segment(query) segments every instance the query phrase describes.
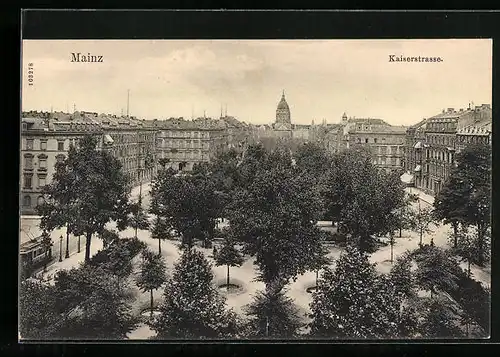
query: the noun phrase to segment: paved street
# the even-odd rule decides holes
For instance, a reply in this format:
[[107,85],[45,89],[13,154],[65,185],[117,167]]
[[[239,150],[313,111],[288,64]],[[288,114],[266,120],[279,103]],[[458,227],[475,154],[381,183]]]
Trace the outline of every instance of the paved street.
[[[33,237],[38,237],[43,233],[39,227],[40,217],[36,216],[22,216],[20,224],[20,238],[21,244]],[[66,229],[64,228],[54,230],[50,234],[53,244],[52,251],[53,257],[59,259],[60,249],[60,237],[63,236],[62,253],[62,258],[65,259],[66,247]],[[69,254],[72,255],[78,252],[78,238],[70,234],[69,245]],[[80,241],[81,245],[81,249],[84,249],[84,239],[82,236]]]

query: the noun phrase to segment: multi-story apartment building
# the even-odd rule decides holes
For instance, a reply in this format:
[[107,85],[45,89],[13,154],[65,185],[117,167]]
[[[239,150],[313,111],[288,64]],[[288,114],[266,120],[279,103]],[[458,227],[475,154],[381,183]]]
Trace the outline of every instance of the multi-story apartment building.
[[55,163],[59,160],[64,160],[67,156],[70,146],[77,146],[80,139],[86,134],[91,133],[102,136],[102,130],[99,125],[86,119],[78,118],[72,119],[70,115],[62,113],[42,113],[31,112],[23,114],[21,132],[21,158],[20,162],[21,178],[21,210],[23,214],[35,214],[35,207],[44,199],[41,195],[42,188],[51,181],[55,170]]
[[476,122],[462,128],[457,131],[456,147],[456,151],[458,152],[464,149],[467,145],[472,144],[480,144],[491,145],[492,135],[492,118],[491,117],[480,119]]
[[326,150],[331,153],[337,153],[346,148],[346,144],[344,138],[344,126],[341,124],[332,124],[325,127],[325,133],[322,135],[320,140],[322,141]]
[[[413,181],[416,187],[431,195],[436,195],[440,191],[452,168],[455,164],[455,154],[469,142],[481,140],[490,142],[491,130],[488,131],[488,122],[491,129],[491,109],[490,105],[485,104],[472,108],[456,110],[451,107],[439,114],[427,119],[412,127],[407,131],[405,154],[405,168],[408,174],[414,175]],[[481,135],[474,135],[469,138],[465,133],[481,132]]]
[[157,154],[158,159],[162,158],[170,160],[167,166],[180,170],[191,170],[195,163],[206,162],[210,160],[218,151],[228,147],[226,126],[224,121],[217,120],[206,118],[200,118],[190,121],[179,118],[172,118],[162,121],[156,121],[154,124],[157,130],[157,138],[156,142]]
[[378,167],[387,171],[402,170],[404,154],[404,144],[407,128],[403,126],[393,126],[380,119],[364,118],[352,118],[348,119],[344,113],[341,124],[343,125],[343,143],[338,147],[343,148],[349,148],[358,145],[367,146],[372,150],[374,157],[374,164]]
[[421,174],[410,174],[410,172],[420,172],[423,164],[423,150],[427,145],[425,141],[425,129],[427,120],[424,118],[423,120],[407,129],[404,150],[404,169],[407,174],[405,184],[414,185],[421,187],[423,178]]
[[56,161],[66,158],[71,145],[77,147],[80,139],[87,134],[92,134],[98,137],[98,149],[107,150],[113,154],[120,162],[124,171],[132,185],[136,185],[141,181],[149,181],[155,173],[156,168],[154,164],[156,157],[155,137],[157,133],[151,128],[145,127],[144,123],[132,117],[120,117],[89,112],[77,112],[70,114],[59,112],[50,113],[29,112],[23,113],[21,135],[22,139],[21,156],[21,208],[22,214],[34,214],[36,206],[42,199],[41,194],[42,187],[50,182],[52,178]]

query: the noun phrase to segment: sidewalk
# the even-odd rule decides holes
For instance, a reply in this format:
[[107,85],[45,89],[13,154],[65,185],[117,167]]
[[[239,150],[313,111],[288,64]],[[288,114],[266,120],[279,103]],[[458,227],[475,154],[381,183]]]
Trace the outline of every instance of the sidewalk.
[[[48,282],[52,284],[54,283],[54,278],[57,272],[61,270],[69,270],[73,268],[78,268],[80,264],[84,261],[85,255],[85,239],[83,239],[83,248],[80,253],[76,253],[72,254],[69,258],[63,259],[60,263],[57,257],[54,263],[47,267],[46,272],[40,271],[36,276],[43,277]],[[103,249],[103,244],[101,239],[97,238],[97,236],[93,236],[91,243],[90,256],[93,256]]]
[[429,205],[433,205],[434,203],[434,197],[425,193],[421,190],[417,188],[413,187],[408,187],[404,189],[407,193],[416,194],[417,194],[420,200],[425,202],[429,204]]

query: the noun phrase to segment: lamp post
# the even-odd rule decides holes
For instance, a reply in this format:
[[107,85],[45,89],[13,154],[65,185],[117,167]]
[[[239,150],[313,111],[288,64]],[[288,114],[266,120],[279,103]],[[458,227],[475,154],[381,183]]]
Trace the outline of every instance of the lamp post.
[[69,231],[67,227],[66,232],[66,247],[65,258],[69,258]]
[[76,252],[80,253],[81,249],[80,250],[81,243],[79,242],[81,242],[80,238],[81,238],[80,234],[78,237],[78,251]]
[[62,262],[62,247],[63,241],[63,237],[61,234],[60,239],[60,249],[59,262]]

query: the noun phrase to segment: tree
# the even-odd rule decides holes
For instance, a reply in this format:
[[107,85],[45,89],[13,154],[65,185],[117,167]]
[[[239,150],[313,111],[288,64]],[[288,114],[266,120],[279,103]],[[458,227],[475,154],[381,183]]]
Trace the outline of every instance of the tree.
[[158,254],[161,255],[161,241],[167,239],[171,236],[171,232],[170,234],[171,229],[166,222],[166,221],[167,220],[162,217],[156,216],[152,225],[151,235],[153,239],[157,239],[158,241]]
[[215,256],[216,264],[217,266],[226,265],[227,267],[227,281],[226,286],[228,291],[230,286],[230,281],[229,270],[230,266],[234,267],[243,265],[244,259],[240,252],[234,247],[234,241],[229,237],[224,240],[223,246],[220,249]]
[[389,275],[390,279],[393,283],[395,288],[395,293],[401,300],[410,299],[416,297],[416,282],[414,274],[411,269],[412,264],[412,260],[410,254],[404,254],[397,258],[397,259],[391,270]]
[[118,241],[119,237],[118,233],[116,231],[112,230],[105,229],[101,232],[100,237],[103,242],[103,247],[105,248],[114,243]]
[[173,170],[168,170],[159,174],[157,179],[153,182],[152,197],[152,213],[163,218],[166,225],[171,227],[181,234],[182,238],[182,246],[189,249],[194,245],[195,239],[200,239],[207,245],[209,241],[213,238],[213,233],[215,228],[216,220],[220,215],[221,209],[221,203],[213,181],[208,170],[204,167],[195,165],[191,174],[180,176],[176,176]]
[[249,327],[250,335],[258,337],[285,338],[292,338],[297,336],[297,330],[301,327],[302,323],[299,317],[299,312],[290,298],[286,297],[284,291],[281,291],[273,294],[264,290],[263,292],[258,292],[252,303],[246,307],[246,314],[250,316]]
[[212,284],[213,274],[209,263],[202,253],[194,249],[185,249],[182,254],[179,261],[175,264],[173,274],[166,284],[163,303],[159,307],[161,313],[152,326],[156,332],[159,339],[174,338],[211,338],[222,337],[226,338],[236,332],[234,312],[226,310],[224,300]]
[[389,279],[376,273],[374,265],[369,263],[367,255],[363,253],[355,246],[349,245],[339,258],[334,270],[325,269],[321,281],[313,295],[311,306],[312,314],[311,335],[341,338],[377,338],[394,336],[397,332],[397,326],[400,308]]
[[443,220],[445,224],[451,224],[453,228],[453,247],[457,249],[459,232],[458,231],[459,224],[465,220],[467,203],[467,188],[463,179],[461,179],[456,167],[454,168],[440,191],[437,195],[434,201],[434,208],[433,212],[436,219],[440,221]]
[[306,143],[299,146],[294,158],[298,169],[309,173],[316,179],[320,180],[324,179],[328,169],[331,160],[325,148],[314,143]]
[[91,338],[96,339],[122,339],[136,327],[137,321],[131,314],[131,307],[126,298],[123,289],[117,290],[113,281],[113,277],[105,268],[84,263],[80,268],[67,271],[60,271],[56,277],[55,285],[58,309],[65,316],[58,332],[58,338],[81,339]]
[[110,271],[116,278],[118,290],[121,290],[122,286],[121,285],[122,280],[127,277],[131,274],[133,269],[132,262],[132,257],[131,253],[124,244],[113,244],[108,249],[108,253],[109,259],[104,267]]
[[402,229],[412,229],[415,225],[415,212],[412,208],[412,203],[418,202],[418,196],[410,195],[406,196],[405,201],[404,199],[404,204],[399,207],[395,210],[395,214],[397,218],[397,227],[399,230],[399,237],[402,238]]
[[[423,242],[423,235],[428,234],[432,232],[430,226],[434,221],[434,216],[432,210],[432,208],[428,207],[424,207],[422,208],[419,200],[418,205],[418,209],[415,214],[414,224],[413,229],[418,233],[420,238],[419,242],[419,246],[422,246]],[[433,243],[433,239],[431,236],[431,246]]]
[[131,217],[129,217],[129,224],[135,231],[135,236],[137,239],[137,233],[138,229],[145,230],[149,229],[149,223],[148,218],[142,207],[142,198],[140,195],[138,202],[132,203],[130,208],[131,212]]
[[403,305],[398,324],[398,337],[405,338],[412,338],[416,336],[419,331],[419,314],[416,307],[412,305]]
[[397,209],[405,205],[405,195],[403,183],[394,175],[378,169],[373,163],[372,155],[363,149],[355,148],[340,153],[334,156],[328,180],[328,190],[324,197],[328,207],[327,211],[334,222],[339,222],[350,239],[356,241],[360,249],[364,251],[371,251],[375,246],[375,236],[383,236],[396,229],[398,224]]
[[423,337],[430,338],[447,338],[462,337],[463,333],[458,325],[459,319],[458,313],[452,304],[448,300],[442,299],[432,299],[429,303],[428,309],[421,327]]
[[61,228],[66,226],[66,257],[69,257],[69,238],[72,228],[71,226],[72,220],[76,212],[73,202],[75,195],[72,185],[73,175],[63,175],[68,169],[68,163],[66,159],[64,160],[58,160],[55,165],[55,171],[54,178],[59,179],[42,188],[42,194],[46,199],[40,204],[36,206],[36,211],[41,217],[40,224],[40,228],[45,231],[50,232],[57,228]]
[[477,235],[475,232],[471,231],[466,227],[461,227],[458,233],[457,231],[458,236],[456,248],[457,253],[466,261],[468,266],[467,273],[468,277],[472,276],[471,275],[471,263],[478,254],[477,253],[478,244],[477,243]]
[[[313,269],[313,264],[321,248],[321,232],[316,226],[316,219],[321,208],[321,198],[311,187],[308,176],[302,175],[293,167],[289,150],[277,150],[271,153],[256,151],[260,154],[254,156],[249,163],[242,163],[242,177],[249,176],[249,182],[246,187],[236,192],[228,210],[229,216],[231,235],[243,243],[243,252],[256,257],[255,263],[260,269],[258,279],[264,282],[269,293],[273,290],[280,291],[291,279],[304,272]],[[257,171],[247,172],[248,166],[252,166]],[[256,157],[263,161],[258,163]]]
[[[86,235],[85,260],[89,261],[92,235],[103,231],[106,224],[112,220],[120,222],[126,219],[126,213],[128,209],[128,199],[127,180],[121,168],[121,163],[107,151],[100,151],[96,150],[97,142],[95,137],[88,135],[81,139],[79,150],[71,147],[63,166],[57,168],[51,183],[43,191],[45,202],[40,212],[45,217],[56,215],[62,207],[70,207],[66,220],[74,235]],[[60,185],[65,185],[65,189],[61,192]],[[119,229],[124,224],[118,224]]]
[[20,282],[19,297],[19,333],[22,339],[46,339],[55,337],[56,325],[55,325],[59,318],[56,308],[56,304],[54,290],[52,286],[46,285],[34,279],[27,279]]
[[437,247],[428,246],[423,249],[421,255],[417,261],[418,269],[417,267],[416,278],[419,286],[428,291],[430,291],[431,296],[440,290],[448,291],[456,289],[459,275],[460,277],[461,270],[456,261],[451,257],[449,253]]
[[161,255],[157,255],[153,254],[150,250],[144,250],[142,254],[142,261],[140,271],[136,281],[137,285],[141,290],[145,292],[150,291],[151,317],[153,313],[153,291],[161,287],[166,281],[166,274],[165,276],[166,267],[165,263]]

